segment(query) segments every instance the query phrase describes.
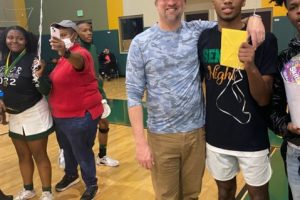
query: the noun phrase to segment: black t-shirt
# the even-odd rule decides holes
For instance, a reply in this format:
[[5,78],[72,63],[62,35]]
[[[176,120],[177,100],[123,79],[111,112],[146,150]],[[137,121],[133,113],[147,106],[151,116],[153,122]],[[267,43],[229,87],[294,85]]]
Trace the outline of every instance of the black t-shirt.
[[[8,77],[8,86],[4,87],[3,82],[4,84],[4,72],[6,60],[0,61],[0,88],[4,93],[4,97],[3,99],[7,109],[7,112],[14,114],[20,113],[36,104],[42,97],[42,96],[38,91],[35,86],[33,82],[32,71],[32,66],[34,55],[26,53],[16,64],[12,70]],[[18,55],[12,54],[9,65],[11,64]]]
[[[218,29],[218,26],[214,26],[216,27],[203,31],[198,42],[198,53],[200,61],[201,71],[205,75],[206,93],[206,139],[209,144],[218,148],[237,151],[260,151],[268,148],[269,144],[266,119],[263,114],[264,109],[258,105],[251,95],[246,72],[245,70],[236,71],[233,80],[229,81],[234,69],[222,66],[220,64],[221,33]],[[255,58],[255,63],[257,67],[262,75],[271,75],[276,73],[277,43],[276,37],[272,33],[267,33],[265,41],[256,51]]]

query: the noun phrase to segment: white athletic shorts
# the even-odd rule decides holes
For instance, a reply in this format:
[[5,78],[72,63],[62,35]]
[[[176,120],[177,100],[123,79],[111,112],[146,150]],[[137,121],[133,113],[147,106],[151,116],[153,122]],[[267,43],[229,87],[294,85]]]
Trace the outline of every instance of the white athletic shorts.
[[18,114],[10,114],[9,117],[9,133],[10,137],[18,139],[24,139],[33,140],[42,138],[48,135],[52,132],[53,132],[53,122],[49,107],[46,99],[44,97],[32,107]]
[[241,170],[246,183],[251,186],[261,186],[265,184],[270,180],[272,173],[270,162],[268,155],[256,157],[235,156],[224,154],[218,153],[207,149],[206,152],[206,164],[211,174],[216,180],[223,181],[227,181],[232,179],[238,174],[239,170]]

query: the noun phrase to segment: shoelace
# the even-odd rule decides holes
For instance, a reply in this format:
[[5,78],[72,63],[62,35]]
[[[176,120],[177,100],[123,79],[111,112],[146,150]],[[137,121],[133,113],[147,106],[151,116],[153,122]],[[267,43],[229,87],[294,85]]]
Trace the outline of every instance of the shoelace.
[[19,199],[22,199],[27,196],[28,192],[24,189],[18,193],[18,195]]

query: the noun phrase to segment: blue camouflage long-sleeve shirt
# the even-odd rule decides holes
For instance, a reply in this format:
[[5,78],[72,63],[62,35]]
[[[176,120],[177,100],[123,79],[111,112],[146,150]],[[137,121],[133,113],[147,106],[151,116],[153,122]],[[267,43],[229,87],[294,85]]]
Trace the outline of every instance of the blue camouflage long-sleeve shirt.
[[197,52],[197,42],[200,35],[203,30],[213,27],[217,23],[206,21],[193,21],[191,22],[182,22],[182,26],[176,31],[172,32],[168,32],[161,30],[157,24],[148,29],[134,38],[129,49],[127,60],[126,75],[126,84],[128,99],[128,107],[141,105],[142,98],[145,90],[146,90],[148,118],[147,120],[148,128],[152,133],[170,133],[187,132],[204,126],[205,120],[204,98],[201,86],[199,70],[199,64]]

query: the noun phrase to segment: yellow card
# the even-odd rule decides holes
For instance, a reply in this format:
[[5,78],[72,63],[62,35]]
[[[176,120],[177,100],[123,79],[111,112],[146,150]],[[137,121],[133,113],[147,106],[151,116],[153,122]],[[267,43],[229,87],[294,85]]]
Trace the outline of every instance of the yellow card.
[[228,29],[222,28],[221,49],[220,64],[224,66],[240,69],[244,69],[244,64],[240,62],[240,61],[238,57],[238,52],[241,44],[247,40],[247,32],[245,31],[230,29]]

